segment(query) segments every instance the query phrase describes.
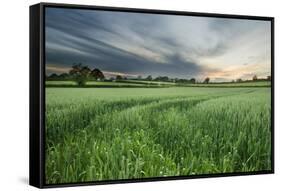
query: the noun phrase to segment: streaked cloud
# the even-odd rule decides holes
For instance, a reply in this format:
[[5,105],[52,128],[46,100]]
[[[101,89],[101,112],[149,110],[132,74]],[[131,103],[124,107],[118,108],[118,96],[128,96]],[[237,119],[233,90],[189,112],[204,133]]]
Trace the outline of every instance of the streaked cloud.
[[270,22],[264,21],[199,17],[132,13],[68,9],[47,8],[46,13],[46,55],[47,73],[57,72],[62,73],[74,63],[83,63],[93,68],[97,67],[109,75],[122,74],[129,76],[141,75],[144,77],[149,75],[158,76],[166,75],[170,77],[202,79],[207,76],[216,81],[221,81],[242,78],[246,79],[252,74],[256,74],[262,77],[270,75]]

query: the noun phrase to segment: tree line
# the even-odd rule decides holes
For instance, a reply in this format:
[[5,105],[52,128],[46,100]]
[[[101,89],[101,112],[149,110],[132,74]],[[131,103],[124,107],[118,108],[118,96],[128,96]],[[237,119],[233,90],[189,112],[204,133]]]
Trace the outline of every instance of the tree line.
[[95,68],[91,70],[88,66],[84,66],[83,64],[79,63],[78,64],[74,64],[68,73],[63,73],[59,75],[58,75],[55,73],[54,73],[49,76],[47,76],[47,80],[73,80],[80,86],[84,86],[88,80],[104,80],[105,78],[105,77],[102,71],[97,68]]
[[[85,85],[87,81],[91,80],[104,81],[120,81],[127,80],[127,76],[116,75],[116,77],[111,77],[110,79],[106,79],[103,73],[100,69],[96,68],[92,69],[92,70],[87,66],[80,63],[76,64],[73,64],[72,68],[70,69],[68,73],[63,73],[59,75],[55,73],[52,74],[46,77],[47,80],[72,80],[76,82],[78,86],[83,86]],[[185,83],[193,84],[198,83],[195,78],[188,79],[174,78],[170,78],[167,76],[159,76],[154,78],[150,75],[146,76],[148,77],[142,78],[142,76],[138,76],[137,78],[129,78],[133,80],[155,81],[164,82]],[[238,83],[252,81],[271,81],[271,76],[267,76],[267,78],[259,78],[255,74],[252,79],[253,80],[244,80],[244,81],[240,78],[236,80],[232,80],[232,83]],[[202,81],[204,82],[198,82],[207,84],[210,83],[210,79],[211,78],[207,77]]]

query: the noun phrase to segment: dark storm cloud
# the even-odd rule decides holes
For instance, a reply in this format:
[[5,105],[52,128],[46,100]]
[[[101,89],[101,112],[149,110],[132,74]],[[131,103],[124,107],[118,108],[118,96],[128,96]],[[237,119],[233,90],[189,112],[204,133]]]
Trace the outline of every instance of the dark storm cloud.
[[199,72],[204,69],[191,61],[187,61],[183,59],[180,55],[174,54],[165,58],[167,62],[163,63],[158,63],[139,56],[131,52],[126,51],[99,41],[91,39],[93,44],[90,45],[85,43],[77,42],[75,48],[84,53],[63,50],[57,49],[53,49],[49,47],[47,50],[47,63],[59,63],[63,65],[71,67],[72,64],[80,62],[89,65],[89,66],[101,68],[103,70],[108,71],[112,71],[126,73],[149,75],[168,75],[176,77],[178,75],[184,76],[189,75],[191,76],[195,73]]
[[[106,42],[107,41],[106,36],[111,36],[118,38],[127,38],[126,34],[122,37],[124,34],[119,33],[119,31],[114,29],[116,23],[125,23],[121,21],[127,18],[126,25],[137,35],[147,35],[143,38],[157,40],[158,45],[177,47],[179,48],[177,43],[170,38],[159,37],[155,38],[158,34],[150,35],[148,30],[159,21],[155,18],[149,20],[133,15],[129,19],[122,14],[116,19],[114,15],[111,17],[105,16],[101,16],[99,12],[90,12],[82,14],[75,10],[69,11],[64,11],[53,9],[48,9],[46,16],[46,32],[47,44],[46,55],[47,63],[63,65],[69,67],[74,63],[80,62],[88,65],[92,67],[97,67],[103,70],[110,71],[128,73],[147,75],[167,75],[174,76],[181,75],[183,76],[195,74],[201,71],[202,67],[193,62],[184,60],[176,52],[169,55],[163,55],[165,62],[159,63],[156,61],[148,59],[128,50],[121,49],[117,46],[112,45]],[[100,35],[105,37],[101,39],[97,39]],[[148,26],[149,24],[150,27],[143,28],[143,25]],[[109,19],[113,19],[111,23]],[[130,43],[130,39],[128,39],[128,43]],[[149,51],[149,47],[145,48]],[[106,13],[109,15],[112,13]]]
[[[114,12],[71,9],[65,9],[47,8],[46,13],[46,53],[47,73],[54,72],[54,68],[69,68],[75,63],[80,62],[91,67],[96,67],[105,71],[141,75],[152,75],[156,76],[161,75],[167,75],[171,77],[189,78],[199,76],[215,70],[206,64],[202,63],[202,59],[216,57],[223,55],[230,49],[231,40],[237,34],[248,30],[246,25],[242,27],[244,29],[238,29],[237,23],[218,19],[175,16]],[[52,66],[52,70],[48,70],[48,66]],[[59,69],[58,74],[63,70]]]

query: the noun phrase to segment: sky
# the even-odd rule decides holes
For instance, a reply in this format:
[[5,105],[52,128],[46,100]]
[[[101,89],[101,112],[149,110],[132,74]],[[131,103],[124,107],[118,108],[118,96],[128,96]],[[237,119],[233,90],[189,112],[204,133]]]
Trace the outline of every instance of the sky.
[[88,66],[92,69],[97,68],[101,70],[107,78],[119,75],[133,77],[141,76],[144,78],[150,75],[154,77],[161,76],[167,76],[171,78],[182,78],[186,79],[195,78],[200,81],[207,77],[216,82],[236,80],[240,78],[244,80],[249,79],[256,75],[261,79],[271,74],[271,36],[270,21],[265,21],[238,19],[231,19],[208,17],[150,14],[74,9],[52,8],[46,8],[45,23],[46,45],[46,71],[47,75],[54,73],[61,74],[69,71],[73,63],[81,63]]

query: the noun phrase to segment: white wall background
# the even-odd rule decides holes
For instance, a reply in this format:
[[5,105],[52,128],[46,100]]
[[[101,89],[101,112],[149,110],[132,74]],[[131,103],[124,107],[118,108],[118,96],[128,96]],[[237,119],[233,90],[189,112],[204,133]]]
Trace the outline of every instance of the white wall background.
[[[0,131],[0,190],[7,191],[37,190],[28,185],[28,133],[29,81],[29,6],[30,5],[40,2],[36,0],[7,0],[1,1],[0,22]],[[55,0],[51,2],[112,6],[174,10],[217,13],[269,16],[275,17],[275,49],[275,68],[276,82],[275,107],[276,114],[275,129],[276,173],[273,175],[265,175],[234,177],[201,179],[171,181],[143,183],[117,184],[111,185],[91,186],[57,189],[53,190],[95,190],[104,191],[133,190],[137,191],[150,190],[213,190],[217,191],[222,190],[263,190],[277,190],[281,188],[280,145],[281,134],[280,127],[281,123],[280,114],[280,100],[281,94],[280,89],[281,75],[281,69],[279,63],[279,57],[281,46],[281,42],[279,36],[281,33],[281,16],[280,5],[278,5],[279,0],[258,0],[252,1],[248,0],[214,0],[210,1],[206,0],[95,0]]]

